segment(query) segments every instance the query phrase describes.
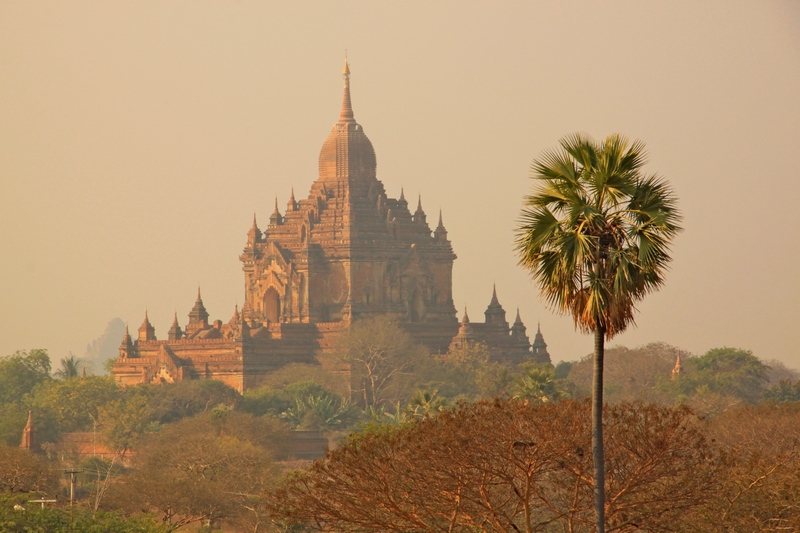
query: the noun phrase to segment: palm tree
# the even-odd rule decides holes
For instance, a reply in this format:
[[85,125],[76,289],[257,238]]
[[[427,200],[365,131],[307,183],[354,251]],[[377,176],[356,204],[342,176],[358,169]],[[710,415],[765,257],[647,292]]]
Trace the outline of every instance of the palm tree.
[[404,413],[404,419],[408,421],[416,419],[420,420],[431,417],[444,410],[449,407],[449,401],[445,398],[438,395],[438,390],[431,391],[419,389],[409,401]]
[[599,143],[584,134],[572,134],[560,140],[560,149],[546,151],[532,163],[532,177],[540,181],[532,194],[526,197],[517,230],[515,243],[521,265],[529,270],[546,302],[559,313],[571,314],[577,329],[594,335],[594,357],[592,403],[592,444],[595,469],[594,491],[597,533],[604,533],[604,457],[602,428],[604,343],[633,323],[636,302],[662,285],[670,258],[670,244],[680,229],[680,216],[672,190],[662,178],[641,172],[646,159],[644,142],[631,142],[615,133]]
[[68,379],[78,377],[80,368],[83,364],[81,360],[70,354],[70,356],[60,360],[61,368],[54,373],[57,378]]
[[512,388],[512,398],[527,400],[536,403],[547,403],[557,400],[565,395],[557,382],[554,367],[549,364],[534,364],[526,365],[522,374]]
[[320,394],[312,394],[305,397],[295,398],[295,405],[286,409],[280,416],[288,421],[293,428],[308,429],[319,429],[328,430],[345,428],[359,419],[360,412],[355,405],[345,400],[339,395],[325,391]]

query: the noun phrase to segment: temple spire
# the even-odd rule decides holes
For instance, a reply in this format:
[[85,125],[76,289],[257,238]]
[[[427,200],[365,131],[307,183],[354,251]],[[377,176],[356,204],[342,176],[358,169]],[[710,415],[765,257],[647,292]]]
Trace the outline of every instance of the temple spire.
[[534,338],[534,342],[532,343],[531,350],[534,361],[550,363],[551,361],[550,355],[547,349],[547,345],[541,332],[540,323],[537,321],[537,332]]
[[681,357],[679,352],[676,356],[676,362],[671,374],[671,380],[677,380],[678,376],[684,373]]
[[355,123],[354,114],[352,108],[350,92],[350,84],[349,79],[350,73],[349,64],[346,58],[343,71],[344,89],[342,108],[340,114],[339,123]]
[[201,297],[200,288],[198,285],[198,293],[196,302],[189,314],[189,324],[192,325],[199,324],[203,327],[207,327],[209,315],[204,305]]
[[447,232],[443,224],[442,215],[442,211],[440,207],[439,212],[439,217],[438,224],[434,232],[434,236],[437,240],[442,241],[447,241]]
[[254,211],[253,219],[253,223],[251,228],[248,232],[247,236],[247,240],[248,246],[253,247],[255,243],[259,242],[262,234],[260,230],[257,225],[256,217],[256,213]]
[[32,411],[29,410],[29,413],[27,423],[23,431],[22,440],[20,446],[22,448],[34,452],[39,451],[40,449],[38,438],[38,433],[36,428],[34,425],[32,417]]
[[157,340],[155,334],[154,328],[150,322],[147,309],[146,308],[145,316],[142,324],[138,330],[139,334],[138,341],[150,341]]
[[282,224],[282,217],[279,211],[278,206],[277,196],[275,196],[274,210],[270,218],[270,225],[278,225]]
[[514,323],[511,328],[511,335],[515,340],[517,345],[526,352],[531,351],[531,344],[527,335],[526,328],[520,317],[519,307],[516,308],[516,317]]
[[124,359],[133,355],[133,344],[131,336],[130,336],[128,324],[126,322],[126,330],[123,339],[119,348],[120,353],[120,357]]
[[238,304],[238,302],[235,306],[234,313],[232,317],[229,321],[228,324],[234,328],[238,328],[241,323],[241,315],[239,311]]
[[414,221],[418,223],[426,223],[426,216],[423,210],[421,203],[421,195],[419,195],[417,208],[414,214]]
[[506,313],[498,299],[496,289],[496,284],[493,283],[493,291],[491,300],[484,313],[486,326],[491,325],[499,330],[507,330],[508,324],[505,317]]
[[451,342],[449,347],[449,351],[465,347],[471,342],[475,340],[475,335],[467,313],[467,307],[465,303],[464,313],[458,332]]
[[168,340],[178,340],[182,338],[183,333],[178,323],[177,315],[177,311],[175,311],[174,316],[173,322],[168,332]]

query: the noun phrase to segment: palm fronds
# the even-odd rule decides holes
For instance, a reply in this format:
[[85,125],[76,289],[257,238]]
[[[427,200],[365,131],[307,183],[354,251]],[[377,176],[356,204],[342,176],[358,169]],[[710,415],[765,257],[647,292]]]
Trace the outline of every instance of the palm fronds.
[[661,177],[642,174],[646,156],[644,143],[615,134],[598,143],[584,134],[572,134],[560,140],[560,149],[544,152],[531,166],[532,176],[537,182],[534,192],[527,197],[519,221],[515,242],[520,264],[528,270],[538,285],[545,301],[558,312],[570,314],[578,328],[591,333],[601,326],[609,339],[633,323],[636,303],[649,293],[661,287],[669,263],[671,242],[680,230],[680,216],[672,190]]

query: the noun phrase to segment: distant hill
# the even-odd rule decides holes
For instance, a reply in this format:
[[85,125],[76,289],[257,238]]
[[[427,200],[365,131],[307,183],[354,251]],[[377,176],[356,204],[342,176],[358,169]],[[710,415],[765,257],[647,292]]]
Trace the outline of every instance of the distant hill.
[[125,323],[119,318],[113,318],[107,325],[103,333],[87,345],[85,354],[81,358],[85,365],[87,373],[100,374],[105,374],[104,364],[107,359],[117,357],[119,353],[119,347],[125,332]]

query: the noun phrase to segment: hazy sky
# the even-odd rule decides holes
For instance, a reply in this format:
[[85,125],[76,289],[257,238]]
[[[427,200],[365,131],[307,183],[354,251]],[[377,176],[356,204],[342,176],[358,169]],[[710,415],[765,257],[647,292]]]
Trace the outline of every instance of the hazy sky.
[[146,307],[160,339],[165,337],[175,309],[183,326],[200,283],[211,318],[227,321],[244,298],[240,256],[255,210],[264,227],[276,196],[283,211],[292,186],[300,199],[316,177],[318,151],[339,114],[345,48],[350,59],[353,111],[376,149],[379,176],[391,197],[399,196],[401,185],[412,203],[419,192],[430,221],[440,207],[455,251],[454,300],[459,311],[467,303],[473,320],[481,320],[494,283],[510,319],[518,305],[532,337],[539,320],[553,359],[576,359],[592,351],[592,338],[575,332],[570,318],[549,312],[512,251],[513,229],[527,190],[530,161],[569,132],[584,131],[598,139],[616,131],[647,142],[651,158],[646,170],[666,176],[679,196],[685,229],[675,243],[673,264],[664,289],[644,300],[634,328],[611,342],[631,347],[660,340],[699,353],[718,346],[737,346],[800,367],[800,2],[648,2],[328,2],[173,1],[71,2],[0,2],[0,356],[20,349],[47,348],[55,359],[83,351],[115,316],[138,328]]

